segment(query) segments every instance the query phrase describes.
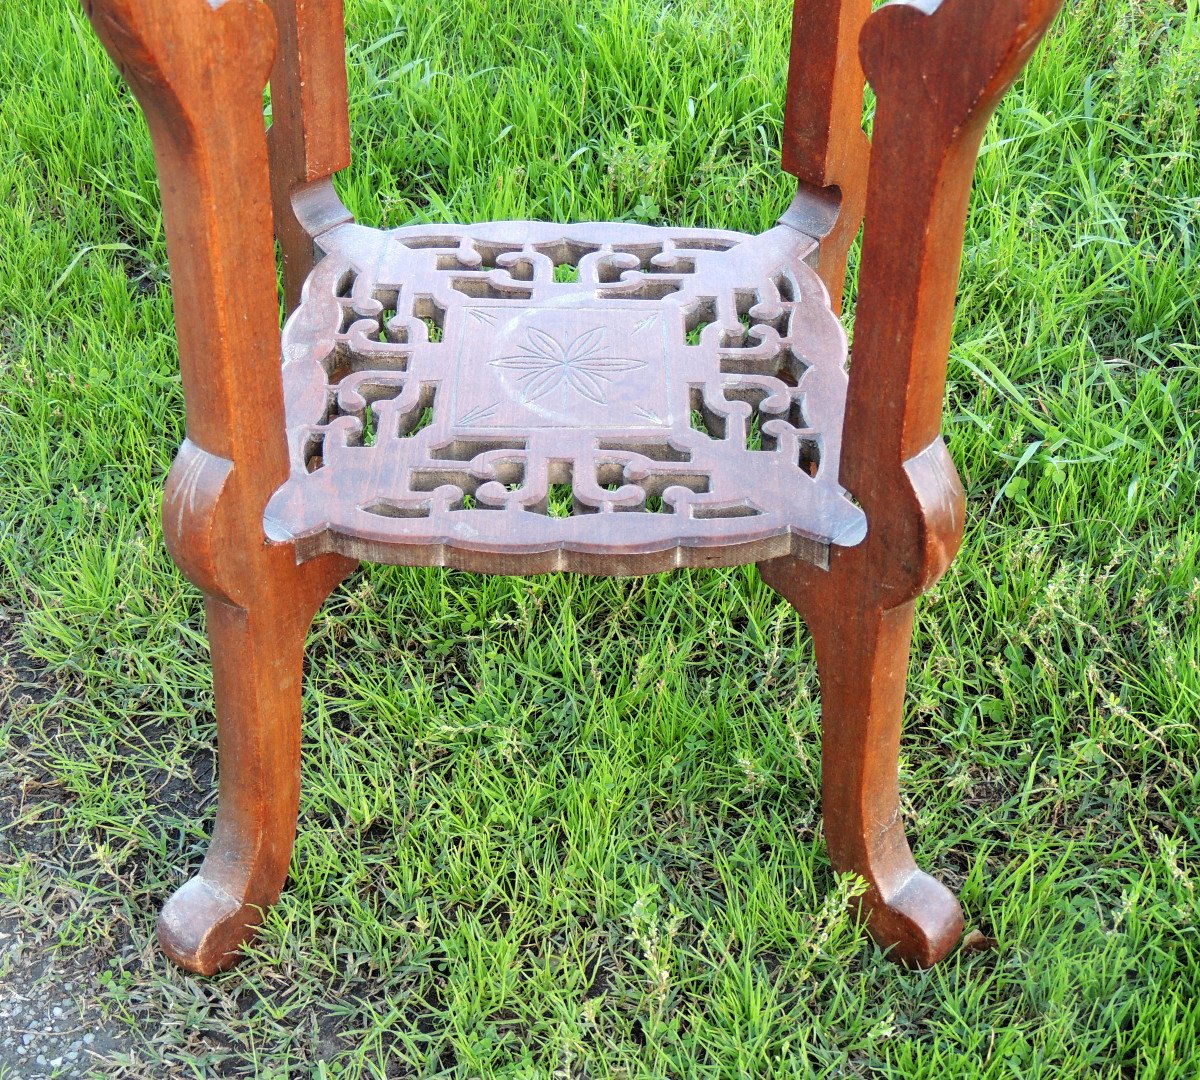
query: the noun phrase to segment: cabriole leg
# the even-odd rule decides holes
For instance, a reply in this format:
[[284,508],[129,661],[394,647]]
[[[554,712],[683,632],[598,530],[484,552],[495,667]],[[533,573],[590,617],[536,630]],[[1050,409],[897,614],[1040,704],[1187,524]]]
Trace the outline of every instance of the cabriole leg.
[[910,602],[893,609],[849,608],[812,626],[820,679],[822,708],[822,791],[824,822],[830,857],[836,870],[855,872],[867,881],[868,891],[861,901],[871,935],[896,960],[919,967],[931,966],[948,953],[959,940],[964,920],[958,902],[946,887],[917,868],[904,832],[899,802],[898,758],[914,604]]
[[301,687],[304,641],[311,613],[286,612],[269,602],[243,610],[211,597],[206,604],[214,674],[220,768],[218,815],[212,840],[200,870],[168,900],[159,918],[158,933],[163,950],[181,966],[204,975],[236,964],[242,945],[252,937],[265,909],[276,902],[286,877],[296,831],[299,791]]
[[862,575],[852,564],[839,573],[819,570],[787,558],[759,565],[764,579],[799,610],[814,638],[822,706],[822,792],[824,827],[833,868],[862,876],[869,888],[858,904],[872,936],[897,962],[926,968],[944,957],[958,942],[964,920],[957,900],[946,887],[917,868],[904,832],[899,799],[898,758],[914,607],[912,600],[890,608],[882,607],[867,589],[857,587]]

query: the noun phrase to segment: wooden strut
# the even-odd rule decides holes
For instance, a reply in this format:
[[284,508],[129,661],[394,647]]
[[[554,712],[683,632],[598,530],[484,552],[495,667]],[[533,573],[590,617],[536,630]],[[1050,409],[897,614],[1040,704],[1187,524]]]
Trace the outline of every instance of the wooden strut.
[[[231,965],[283,887],[295,833],[299,786],[300,683],[305,633],[318,604],[358,564],[342,555],[301,553],[287,536],[267,537],[266,505],[292,475],[281,373],[274,239],[283,249],[288,311],[297,307],[324,237],[349,219],[332,191],[331,176],[349,162],[342,14],[339,0],[200,0],[84,0],[85,9],[146,114],[160,175],[187,415],[187,435],[167,482],[162,512],[171,555],[204,594],[213,658],[221,774],[216,828],[204,864],[166,904],[158,928],[164,951],[185,968],[207,974]],[[814,635],[823,704],[823,805],[831,862],[866,879],[862,910],[874,938],[902,963],[929,966],[954,947],[963,921],[956,899],[915,865],[903,828],[898,797],[898,752],[914,601],[944,572],[962,540],[964,495],[939,431],[954,300],[973,165],[987,120],[1053,18],[1062,0],[895,0],[872,15],[869,0],[796,0],[782,162],[799,180],[798,196],[781,223],[796,230],[795,250],[812,258],[836,311],[848,247],[866,210],[854,348],[837,476],[866,516],[866,538],[854,546],[828,545],[828,569],[792,554],[759,564],[764,578],[801,612]],[[863,73],[877,93],[874,145],[869,148],[861,127]],[[265,132],[261,96],[270,79],[274,124]]]
[[862,224],[870,147],[862,126],[865,78],[856,52],[859,35],[872,7],[871,0],[795,0],[782,143],[782,167],[798,179],[798,193],[780,221],[820,240],[816,268],[827,289],[833,311],[840,312],[849,249]]
[[332,190],[332,176],[350,164],[350,139],[342,0],[268,0],[275,17],[279,43],[270,77],[272,121],[268,134],[272,202],[276,235],[283,255],[286,310],[290,313],[300,302],[301,290],[315,262],[315,235],[351,218]]

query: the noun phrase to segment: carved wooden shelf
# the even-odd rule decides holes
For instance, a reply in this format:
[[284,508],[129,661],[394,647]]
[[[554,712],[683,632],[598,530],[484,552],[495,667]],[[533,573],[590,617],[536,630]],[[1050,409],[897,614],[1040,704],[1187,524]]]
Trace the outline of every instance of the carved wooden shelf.
[[785,225],[758,236],[634,225],[506,222],[471,226],[419,226],[384,232],[346,223],[319,238],[324,251],[283,334],[284,382],[291,476],[266,507],[268,536],[294,543],[301,559],[331,551],[375,561],[495,570],[498,556],[512,574],[568,570],[611,575],[645,573],[679,566],[746,563],[790,554],[827,566],[830,544],[853,545],[865,534],[865,517],[836,482],[846,388],[846,339],[820,279],[804,261],[816,242]]

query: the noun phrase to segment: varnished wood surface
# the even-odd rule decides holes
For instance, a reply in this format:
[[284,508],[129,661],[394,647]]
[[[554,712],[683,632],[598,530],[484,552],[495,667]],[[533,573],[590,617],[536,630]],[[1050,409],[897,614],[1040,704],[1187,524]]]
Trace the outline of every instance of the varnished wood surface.
[[973,167],[986,122],[1058,9],[1058,0],[921,0],[886,5],[868,19],[859,45],[864,68],[877,97],[849,393],[840,477],[868,515],[868,531],[862,545],[833,551],[828,571],[816,571],[795,560],[776,560],[761,566],[764,579],[797,606],[814,635],[822,693],[824,819],[832,864],[865,877],[870,889],[862,901],[871,931],[900,960],[926,967],[953,948],[963,923],[957,903],[943,886],[917,868],[902,830],[897,769],[913,600],[937,581],[957,551],[963,534],[966,506],[957,473],[939,431],[954,301]]
[[230,965],[283,886],[294,835],[299,774],[299,683],[304,629],[320,601],[355,564],[334,555],[299,566],[288,546],[267,544],[262,523],[267,500],[288,475],[281,378],[270,183],[261,98],[276,45],[271,13],[255,0],[230,0],[214,8],[207,0],[180,0],[152,5],[133,0],[95,0],[85,8],[146,113],[159,170],[187,416],[187,438],[168,479],[163,508],[164,534],[174,559],[205,595],[213,659],[221,778],[217,824],[204,865],[165,905],[158,932],[166,953],[186,968],[207,974]]
[[840,312],[848,251],[862,223],[870,147],[863,129],[864,77],[856,44],[871,7],[871,0],[796,0],[793,6],[792,40],[782,142],[782,168],[798,177],[797,197],[782,220],[820,239],[817,269],[829,292],[833,309]]
[[332,176],[350,164],[350,146],[343,8],[342,0],[269,0],[275,19],[279,42],[270,76],[272,122],[268,133],[271,185],[275,232],[283,255],[286,304],[290,312],[299,301],[302,287],[315,262],[310,225],[297,203],[313,197],[313,192],[329,186]]
[[[832,865],[867,880],[862,906],[872,935],[901,962],[929,966],[953,948],[962,924],[957,900],[913,861],[900,816],[897,765],[914,600],[943,573],[963,536],[963,492],[939,431],[953,304],[973,166],[986,121],[1054,16],[1060,0],[896,0],[869,16],[870,0],[797,0],[782,157],[799,190],[780,227],[761,238],[712,233],[617,226],[448,226],[454,244],[407,245],[429,231],[378,232],[351,225],[329,182],[349,155],[341,5],[334,0],[85,1],[86,11],[146,113],[160,174],[187,411],[187,434],[164,493],[164,529],[173,557],[205,594],[214,667],[221,769],[218,821],[204,865],[165,905],[159,939],[173,960],[200,973],[230,966],[283,885],[295,833],[299,778],[300,679],[304,631],[321,600],[356,564],[335,551],[504,573],[566,567],[594,572],[645,572],[702,547],[704,564],[762,559],[762,576],[800,610],[814,634],[823,697],[823,812]],[[866,218],[852,366],[847,384],[837,309],[846,254],[864,205]],[[523,445],[452,453],[473,422],[526,429]],[[377,453],[356,475],[351,450],[379,450],[379,427],[367,437],[368,407],[388,440],[430,430],[417,455]],[[280,364],[273,237],[284,251],[290,324]],[[636,307],[668,328],[661,349],[637,345]],[[487,545],[464,543],[454,513],[497,523]],[[878,97],[873,147],[860,127],[864,71]],[[569,480],[572,512],[551,522],[548,487]],[[579,267],[579,286],[556,290],[545,273],[556,265]],[[360,526],[366,505],[391,509],[376,534]],[[439,395],[466,409],[424,423]],[[274,126],[265,133],[261,93],[271,77]],[[742,474],[776,455],[770,484]],[[754,450],[749,426],[756,415],[768,447]],[[760,513],[703,516],[751,502]],[[639,407],[668,424],[628,421]],[[474,337],[462,330],[472,310],[483,318]],[[531,424],[539,401],[555,422]],[[483,265],[498,236],[512,241]],[[769,537],[746,523],[767,517]],[[712,310],[694,343],[685,337]]]

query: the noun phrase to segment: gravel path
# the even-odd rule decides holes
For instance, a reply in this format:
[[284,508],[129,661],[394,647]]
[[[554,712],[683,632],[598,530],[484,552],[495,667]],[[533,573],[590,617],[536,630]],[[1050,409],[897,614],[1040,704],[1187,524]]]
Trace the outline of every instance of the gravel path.
[[0,921],[0,995],[0,1003],[0,1075],[34,1079],[46,1076],[95,1076],[95,1061],[100,1052],[116,1049],[118,1040],[88,1008],[89,985],[81,979],[60,980],[37,959],[41,950],[27,942],[11,918]]
[[84,972],[71,973],[46,962],[40,945],[22,932],[14,919],[0,919],[0,1044],[0,1078],[38,1079],[96,1077],[98,1056],[121,1050],[120,1032],[105,1023],[92,1003],[99,997],[95,980]]

